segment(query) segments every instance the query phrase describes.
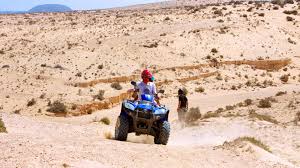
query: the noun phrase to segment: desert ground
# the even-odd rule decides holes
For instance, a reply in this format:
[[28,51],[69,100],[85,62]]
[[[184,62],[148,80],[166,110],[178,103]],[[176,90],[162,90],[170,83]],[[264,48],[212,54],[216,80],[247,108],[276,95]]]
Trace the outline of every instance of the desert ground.
[[[181,1],[159,4],[155,4],[114,9],[60,13],[48,13],[0,15],[0,167],[6,168],[17,167],[88,167],[122,168],[127,167],[198,167],[213,168],[218,167],[231,168],[235,167],[288,168],[300,167],[300,6],[299,2],[286,0],[284,4],[265,2],[231,2],[227,3],[195,1]],[[139,79],[140,73],[145,67],[152,71],[156,79],[157,88],[165,90],[160,102],[170,108],[171,133],[168,145],[155,145],[151,136],[131,134],[126,142],[114,141],[114,127],[120,111],[120,103],[131,96],[128,90],[132,88],[130,81]],[[180,87],[188,90],[189,107],[193,109],[198,108],[197,115],[192,117],[194,121],[183,124],[177,120],[177,91]]]

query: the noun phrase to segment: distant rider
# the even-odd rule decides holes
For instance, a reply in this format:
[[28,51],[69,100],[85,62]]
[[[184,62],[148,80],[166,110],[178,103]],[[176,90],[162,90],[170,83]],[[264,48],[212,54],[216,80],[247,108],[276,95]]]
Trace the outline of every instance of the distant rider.
[[153,96],[158,105],[160,105],[159,100],[158,93],[157,95],[156,87],[154,83],[154,78],[150,71],[146,69],[141,74],[142,81],[138,82],[135,88],[134,94],[138,96],[135,97],[135,100],[141,100],[141,95],[145,94],[149,94]]

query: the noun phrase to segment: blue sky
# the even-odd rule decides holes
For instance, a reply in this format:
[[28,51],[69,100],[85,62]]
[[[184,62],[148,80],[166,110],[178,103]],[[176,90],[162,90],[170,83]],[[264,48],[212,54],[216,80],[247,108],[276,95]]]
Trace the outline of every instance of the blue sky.
[[130,5],[147,3],[163,1],[165,0],[0,0],[0,11],[26,11],[37,5],[46,4],[61,4],[66,5],[76,10],[87,9],[97,9],[115,7],[125,6]]

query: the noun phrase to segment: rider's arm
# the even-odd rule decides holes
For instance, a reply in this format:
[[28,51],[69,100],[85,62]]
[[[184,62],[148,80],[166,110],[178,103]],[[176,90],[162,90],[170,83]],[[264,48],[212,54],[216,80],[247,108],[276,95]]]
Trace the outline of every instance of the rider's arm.
[[155,84],[153,82],[152,93],[153,94],[155,98],[155,100],[159,106],[160,104],[159,99],[160,99],[157,93]]
[[138,97],[139,93],[139,89],[140,91],[139,86],[139,82],[135,87],[134,85],[134,90],[133,97],[135,101],[138,100],[138,99],[139,95]]

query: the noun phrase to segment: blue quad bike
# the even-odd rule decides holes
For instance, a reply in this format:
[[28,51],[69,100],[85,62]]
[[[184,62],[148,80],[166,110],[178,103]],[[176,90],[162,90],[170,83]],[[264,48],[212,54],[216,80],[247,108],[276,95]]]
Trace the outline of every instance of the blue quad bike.
[[[121,111],[120,115],[119,115],[116,123],[115,132],[115,139],[121,141],[126,141],[127,139],[128,133],[134,133],[138,136],[143,134],[150,135],[154,136],[154,143],[157,144],[167,145],[170,133],[170,125],[168,121],[169,110],[164,106],[157,106],[154,101],[154,96],[147,94],[141,95],[141,100],[137,101],[129,100],[124,100],[122,104]],[[133,85],[136,85],[135,81],[130,83]],[[160,93],[164,93],[161,90]]]

